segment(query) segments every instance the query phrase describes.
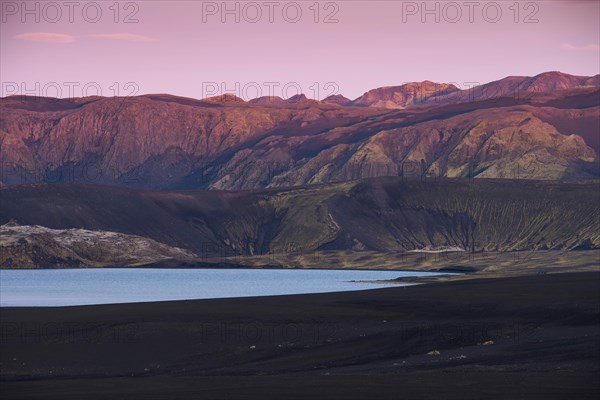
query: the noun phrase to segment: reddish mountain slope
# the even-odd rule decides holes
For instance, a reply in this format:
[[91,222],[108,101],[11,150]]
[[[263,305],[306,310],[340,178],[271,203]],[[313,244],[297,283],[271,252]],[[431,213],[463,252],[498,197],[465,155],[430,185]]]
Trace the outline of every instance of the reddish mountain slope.
[[[201,100],[164,95],[150,95],[128,98],[91,98],[68,100],[10,97],[0,101],[0,181],[5,184],[51,181],[101,183],[150,188],[201,188],[235,189],[301,185],[380,176],[423,176],[541,179],[577,179],[598,177],[600,89],[588,86],[557,90],[565,86],[584,84],[591,79],[547,73],[533,78],[507,78],[501,81],[505,88],[524,87],[525,95],[484,98],[471,102],[429,101],[401,110],[343,106],[310,100],[302,95],[273,103],[257,101],[246,102],[231,95]],[[390,101],[420,102],[413,91],[403,98],[391,91]],[[532,87],[544,87],[547,92],[539,92]],[[438,98],[439,91],[429,91]]]

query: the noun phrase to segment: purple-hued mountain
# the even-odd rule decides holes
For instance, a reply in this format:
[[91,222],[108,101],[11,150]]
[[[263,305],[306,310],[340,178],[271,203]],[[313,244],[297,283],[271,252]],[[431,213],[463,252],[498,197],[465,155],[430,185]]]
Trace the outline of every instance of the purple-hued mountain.
[[121,98],[56,99],[13,96],[0,100],[0,181],[5,185],[42,181],[86,182],[148,188],[187,188],[240,189],[296,186],[382,176],[399,176],[543,179],[582,179],[598,177],[600,102],[599,78],[574,76],[556,72],[550,72],[531,77],[510,77],[466,90],[459,90],[455,85],[426,82],[375,89],[352,101],[338,94],[319,102],[300,95],[285,100],[277,97],[259,98],[247,102],[230,94],[200,100],[163,94]]

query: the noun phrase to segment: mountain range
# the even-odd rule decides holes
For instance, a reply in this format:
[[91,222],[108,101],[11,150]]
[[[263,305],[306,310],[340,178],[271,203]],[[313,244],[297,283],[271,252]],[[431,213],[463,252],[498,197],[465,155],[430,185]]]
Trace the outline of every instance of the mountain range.
[[439,178],[481,178],[563,180],[595,179],[599,177],[600,131],[600,76],[582,77],[549,71],[534,77],[511,77],[460,91],[456,85],[427,81],[371,90],[353,101],[338,94],[317,102],[301,94],[288,99],[266,97],[245,101],[230,94],[201,100],[162,94],[115,98],[92,97],[69,99],[12,96],[0,99],[0,180],[3,185],[27,183],[58,182],[105,184],[147,189],[215,189],[230,190],[290,187],[386,176],[400,176],[406,179]]

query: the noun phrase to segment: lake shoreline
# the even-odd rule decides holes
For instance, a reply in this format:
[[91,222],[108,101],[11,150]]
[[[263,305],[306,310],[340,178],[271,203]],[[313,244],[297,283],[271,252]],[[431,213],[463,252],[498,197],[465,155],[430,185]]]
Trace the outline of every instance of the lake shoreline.
[[598,271],[458,281],[374,290],[267,297],[181,301],[54,308],[8,308],[2,310],[0,399],[150,398],[246,398],[250,399],[291,398],[398,398],[399,393],[406,398],[493,399],[525,397],[529,399],[593,398],[600,393],[596,380],[600,355],[597,343],[600,333],[597,317],[600,280]]
[[168,301],[227,298],[236,298],[368,290],[388,286],[374,281],[395,280],[399,277],[432,277],[444,273],[420,271],[396,271],[321,269],[202,269],[96,268],[98,269],[8,270],[0,272],[0,307],[56,307]]

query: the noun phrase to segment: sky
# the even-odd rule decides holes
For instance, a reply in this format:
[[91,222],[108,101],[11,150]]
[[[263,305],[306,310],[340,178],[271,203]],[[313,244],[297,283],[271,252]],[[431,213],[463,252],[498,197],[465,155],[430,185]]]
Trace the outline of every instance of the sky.
[[302,92],[309,98],[321,99],[331,94],[341,94],[353,99],[373,88],[426,80],[451,83],[463,88],[513,75],[531,76],[547,71],[560,71],[576,75],[594,75],[600,73],[600,1],[398,1],[236,1],[224,3],[220,1],[10,1],[0,0],[0,97],[16,94],[58,97],[80,97],[88,95],[121,96],[161,93],[197,98],[230,93],[246,100],[263,95],[274,95],[286,98]]

